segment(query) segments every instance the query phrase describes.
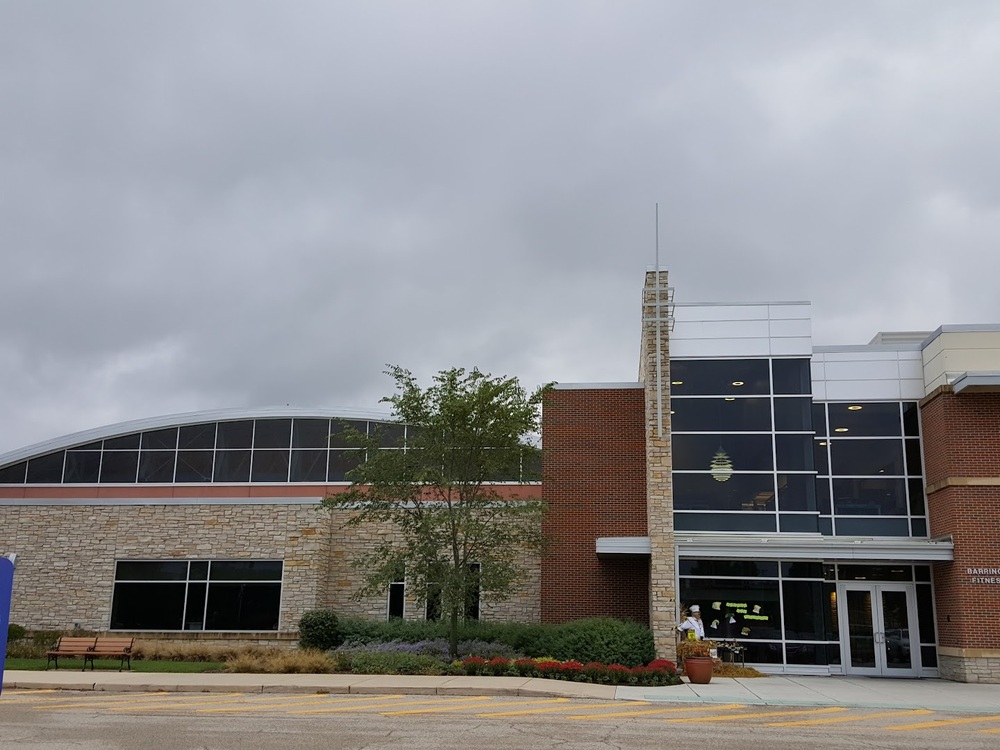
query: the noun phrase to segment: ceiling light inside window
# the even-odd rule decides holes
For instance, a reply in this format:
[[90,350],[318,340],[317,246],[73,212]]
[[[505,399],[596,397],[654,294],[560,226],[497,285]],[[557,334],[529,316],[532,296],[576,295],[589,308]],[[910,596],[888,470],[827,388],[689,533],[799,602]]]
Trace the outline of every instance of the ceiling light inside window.
[[734,386],[742,386],[744,385],[744,381],[736,380],[738,381],[733,381],[732,384]]
[[671,381],[671,385],[683,385],[683,381],[679,380],[675,381]]
[[844,427],[836,427],[834,431],[839,433],[843,433],[848,431],[848,428]]
[[862,409],[863,407],[860,405],[850,405],[849,407],[848,405],[848,410],[853,411],[857,411]]
[[735,401],[735,398],[733,397],[727,397],[726,396],[725,401]]

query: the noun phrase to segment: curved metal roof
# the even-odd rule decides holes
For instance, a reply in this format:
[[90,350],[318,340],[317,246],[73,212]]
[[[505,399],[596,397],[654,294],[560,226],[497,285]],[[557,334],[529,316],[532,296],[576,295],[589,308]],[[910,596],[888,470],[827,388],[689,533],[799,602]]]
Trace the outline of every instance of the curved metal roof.
[[34,444],[0,455],[0,466],[4,466],[37,456],[105,439],[146,431],[193,424],[261,418],[334,418],[355,420],[392,421],[392,415],[386,411],[357,409],[353,408],[313,409],[286,406],[253,408],[211,410],[145,418],[95,428],[70,434]]

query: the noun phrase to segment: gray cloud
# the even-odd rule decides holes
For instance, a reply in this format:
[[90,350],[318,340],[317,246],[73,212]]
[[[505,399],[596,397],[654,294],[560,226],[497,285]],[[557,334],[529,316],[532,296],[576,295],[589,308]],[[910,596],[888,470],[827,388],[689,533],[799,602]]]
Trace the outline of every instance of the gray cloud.
[[489,2],[0,2],[0,165],[0,451],[112,421],[201,408],[282,404],[373,407],[390,385],[380,372],[391,361],[423,375],[457,364],[520,376],[525,382],[631,380],[636,374],[641,273],[654,259],[653,205],[660,202],[661,258],[682,301],[811,299],[816,343],[865,343],[877,330],[930,329],[943,323],[998,322],[1000,180],[995,73],[1000,62],[1000,9],[992,2],[775,2]]

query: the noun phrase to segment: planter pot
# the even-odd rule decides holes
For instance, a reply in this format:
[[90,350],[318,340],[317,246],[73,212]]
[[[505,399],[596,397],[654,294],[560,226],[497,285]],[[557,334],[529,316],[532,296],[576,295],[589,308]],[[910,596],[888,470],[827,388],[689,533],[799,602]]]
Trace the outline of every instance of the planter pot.
[[684,671],[690,682],[696,684],[706,684],[710,682],[713,671],[714,662],[711,657],[703,656],[693,656],[685,658],[684,663]]

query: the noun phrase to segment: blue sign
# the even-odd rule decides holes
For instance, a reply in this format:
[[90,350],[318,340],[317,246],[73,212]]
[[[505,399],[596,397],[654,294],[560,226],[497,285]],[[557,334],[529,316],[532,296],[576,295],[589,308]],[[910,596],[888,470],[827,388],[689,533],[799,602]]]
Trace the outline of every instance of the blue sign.
[[14,568],[14,563],[8,557],[0,557],[0,692],[2,692],[4,665],[6,657],[6,649],[12,591]]

